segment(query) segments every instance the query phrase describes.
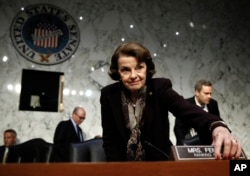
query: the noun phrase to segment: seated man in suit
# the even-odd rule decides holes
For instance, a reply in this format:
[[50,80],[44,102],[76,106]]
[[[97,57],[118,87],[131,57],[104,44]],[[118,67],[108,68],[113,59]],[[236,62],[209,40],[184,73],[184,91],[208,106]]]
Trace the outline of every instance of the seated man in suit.
[[57,162],[69,162],[69,156],[70,144],[73,143],[83,142],[84,141],[84,137],[81,128],[78,126],[85,120],[86,116],[86,112],[84,108],[82,107],[75,107],[73,111],[70,119],[65,121],[62,121],[57,125],[54,136],[54,161]]
[[0,159],[1,163],[5,163],[6,161],[9,148],[11,146],[15,145],[17,140],[17,134],[15,130],[11,129],[7,129],[6,131],[5,129],[3,136],[4,134],[4,145],[0,147]]
[[[193,97],[185,99],[191,103],[201,107],[205,111],[212,114],[216,115],[220,117],[220,115],[217,101],[211,98],[212,97],[213,89],[212,84],[210,81],[204,80],[201,80],[197,81],[194,88],[195,90],[195,94]],[[200,141],[196,131],[190,126],[176,118],[175,120],[174,131],[177,140],[176,145],[184,145],[185,142],[182,140],[187,140],[192,141],[190,145],[202,145],[202,142]]]

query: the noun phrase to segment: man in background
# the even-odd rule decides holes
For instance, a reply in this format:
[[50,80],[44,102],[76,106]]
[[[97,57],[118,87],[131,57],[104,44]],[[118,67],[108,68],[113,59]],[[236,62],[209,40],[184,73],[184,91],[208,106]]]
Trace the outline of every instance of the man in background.
[[[216,115],[220,117],[220,114],[217,101],[213,99],[212,98],[213,89],[212,84],[210,81],[204,80],[201,80],[197,81],[194,88],[195,92],[195,96],[186,99],[187,101],[200,107],[205,111],[212,114]],[[174,132],[177,140],[176,145],[202,145],[202,143],[199,138],[197,133],[193,127],[184,122],[177,118],[175,119]]]
[[82,142],[84,141],[84,137],[81,128],[78,126],[85,120],[86,116],[86,112],[84,108],[82,107],[75,107],[69,120],[59,122],[59,123],[56,128],[54,136],[54,161],[57,162],[69,162],[70,147],[71,143],[75,143]]
[[4,136],[3,141],[4,141],[4,145],[2,146],[0,146],[0,157],[1,163],[5,163],[6,161],[9,149],[9,147],[15,145],[17,140],[17,134],[15,130],[11,129],[7,129],[6,131],[5,129],[3,136]]

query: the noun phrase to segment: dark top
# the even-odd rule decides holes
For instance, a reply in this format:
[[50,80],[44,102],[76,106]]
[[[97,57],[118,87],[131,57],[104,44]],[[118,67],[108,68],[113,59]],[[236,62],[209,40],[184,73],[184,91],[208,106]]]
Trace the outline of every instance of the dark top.
[[[172,143],[169,138],[169,124],[168,113],[171,112],[175,116],[189,124],[193,124],[195,128],[199,131],[202,141],[207,144],[210,144],[212,140],[211,135],[211,131],[209,131],[209,127],[212,122],[220,120],[218,117],[205,112],[198,107],[188,102],[181,96],[172,89],[172,82],[168,79],[160,78],[156,78],[151,80],[147,83],[146,104],[142,118],[144,122],[143,126],[141,128],[142,134],[141,138],[143,144],[149,143],[156,147],[165,153],[169,155]],[[115,83],[104,87],[101,91],[101,96],[100,100],[101,104],[102,124],[103,130],[103,139],[104,143],[103,145],[108,161],[126,161],[126,146],[131,132],[126,128],[121,101],[121,91],[123,86],[121,82]],[[166,158],[161,152],[157,152],[153,147],[149,147],[144,145],[146,154],[146,160],[166,160]]]
[[[194,125],[189,125],[186,123],[184,123],[178,118],[175,119],[174,131],[176,138],[176,145],[184,145],[183,140],[192,138],[188,135],[190,133],[190,129],[195,127],[192,126]],[[220,117],[220,115],[217,101],[213,99],[211,99],[209,104],[207,104],[208,112],[215,115]],[[192,143],[195,145],[199,144],[200,145],[204,144],[200,141],[198,136],[194,136],[192,140]],[[186,100],[192,104],[196,105],[195,99],[194,95],[193,97],[186,99]],[[198,107],[200,108],[199,105]]]
[[[73,124],[70,119],[66,121],[62,121],[57,125],[54,136],[54,156],[54,161],[59,162],[68,162],[69,160],[69,154],[70,144],[72,143],[76,143],[80,142],[80,140],[77,134]],[[83,138],[82,131],[79,127],[82,136]]]
[[2,163],[5,151],[5,146],[3,145],[4,146],[0,146],[0,163]]

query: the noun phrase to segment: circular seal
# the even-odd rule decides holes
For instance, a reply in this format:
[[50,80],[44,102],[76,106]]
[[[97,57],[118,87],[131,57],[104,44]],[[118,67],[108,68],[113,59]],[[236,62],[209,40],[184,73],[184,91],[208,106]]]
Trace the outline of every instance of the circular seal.
[[10,32],[11,38],[14,45],[18,52],[25,58],[35,63],[45,65],[50,65],[62,63],[68,59],[74,54],[78,47],[80,40],[80,33],[77,25],[73,18],[64,10],[53,5],[47,4],[37,4],[26,7],[23,11],[22,9],[13,20],[11,25]]

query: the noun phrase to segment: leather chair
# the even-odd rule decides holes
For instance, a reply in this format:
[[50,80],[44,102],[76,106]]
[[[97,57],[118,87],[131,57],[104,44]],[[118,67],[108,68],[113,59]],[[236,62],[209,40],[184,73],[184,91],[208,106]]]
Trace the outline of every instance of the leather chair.
[[47,163],[51,161],[52,154],[53,148],[53,144],[51,143],[49,143],[44,140],[40,138],[35,138],[13,146],[12,145],[9,149],[9,151],[7,159],[7,163],[32,163],[36,162]]
[[103,139],[101,138],[95,138],[83,142],[81,143],[72,143],[70,147],[70,161],[73,162],[102,162],[106,161],[106,156],[104,152],[104,150],[102,146],[103,142]]

